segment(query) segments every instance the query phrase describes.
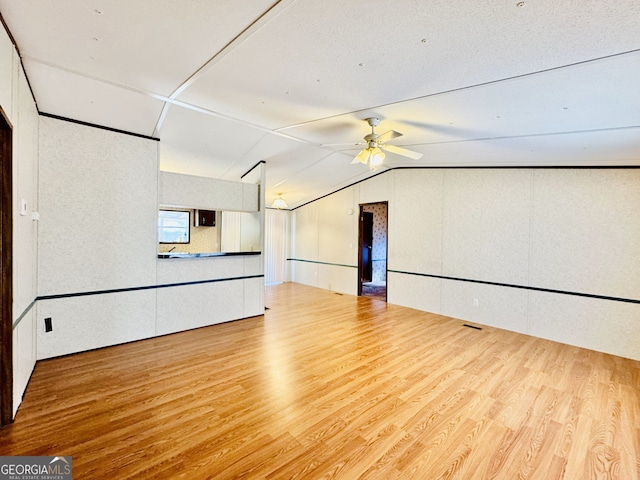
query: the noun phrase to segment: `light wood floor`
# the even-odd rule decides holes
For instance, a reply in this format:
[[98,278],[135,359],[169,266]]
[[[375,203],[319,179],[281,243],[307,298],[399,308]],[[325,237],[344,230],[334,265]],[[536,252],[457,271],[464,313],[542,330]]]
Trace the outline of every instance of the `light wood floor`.
[[295,284],[267,288],[265,317],[258,317],[38,363],[14,424],[0,430],[0,455],[73,455],[74,479],[287,478],[392,479],[640,479],[640,363],[491,328],[476,330],[463,327],[464,322],[363,298],[341,295]]

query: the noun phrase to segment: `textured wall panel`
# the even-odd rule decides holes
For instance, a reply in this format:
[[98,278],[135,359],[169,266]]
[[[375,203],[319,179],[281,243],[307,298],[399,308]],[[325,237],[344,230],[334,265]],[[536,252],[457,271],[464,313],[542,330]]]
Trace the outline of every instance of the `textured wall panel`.
[[640,299],[640,212],[640,169],[587,169],[583,170],[535,170],[533,216],[531,228],[531,283],[539,287],[635,299]]
[[[39,301],[37,308],[37,358],[43,359],[132,341],[155,336],[156,290],[144,290],[118,293],[56,299]],[[53,328],[51,332],[44,332],[44,320],[51,316]]]
[[264,275],[264,254],[260,255],[249,255],[243,256],[243,275],[247,276],[252,275]]
[[243,291],[244,301],[242,318],[250,317],[264,314],[264,282],[263,278],[243,279]]
[[39,237],[39,264],[38,295],[70,293],[147,285],[154,283],[157,247],[157,142],[41,116],[39,199],[40,214]]
[[242,192],[242,210],[250,212],[259,211],[259,189],[257,184],[243,183]]
[[357,245],[352,241],[355,235],[357,238],[358,218],[358,207],[354,205],[354,188],[348,188],[315,202],[318,213],[318,260],[323,262],[346,265],[357,265]]
[[534,171],[525,169],[493,169],[476,171],[478,181],[482,181],[482,193],[480,198],[475,199],[482,207],[480,229],[477,240],[481,244],[479,260],[482,280],[521,285],[528,285],[529,264],[529,235],[532,183]]
[[443,250],[443,275],[463,278],[482,279],[482,267],[481,254],[483,246],[480,239],[483,231],[482,217],[483,209],[482,201],[484,193],[482,182],[483,172],[479,170],[445,170],[443,208],[443,236],[442,240]]
[[390,196],[390,190],[389,186],[393,181],[393,177],[388,174],[380,174],[366,181],[360,183],[356,186],[359,198],[358,203],[361,204],[388,201]]
[[443,275],[455,277],[524,285],[528,283],[529,230],[531,181],[532,171],[513,169],[489,169],[477,170],[455,169],[446,171],[444,189],[445,194],[443,214],[444,221],[443,246]]
[[[528,291],[524,290],[498,286],[446,280],[442,280],[442,308],[440,313],[445,315],[480,324],[492,326],[522,333],[528,333]],[[473,302],[477,299],[477,305]]]
[[357,295],[358,283],[358,272],[357,268],[353,268],[331,265],[322,265],[318,265],[318,281],[317,286],[324,289],[352,295]]
[[244,297],[243,280],[235,280],[216,283],[201,284],[159,289],[157,291],[157,319],[155,335],[161,335],[205,326],[232,320],[243,318],[244,310]]
[[223,256],[221,257],[157,259],[157,284],[162,285],[177,283],[244,276],[244,264],[242,256]]
[[318,286],[318,277],[319,265],[315,263],[301,262],[294,261],[292,268],[293,272],[293,276],[292,281],[303,284],[313,286]]
[[300,259],[311,260],[318,260],[319,244],[318,215],[318,202],[314,202],[310,204],[298,209],[293,212],[293,221],[295,234],[293,240],[293,248],[292,257]]
[[530,298],[529,302],[530,334],[536,336],[572,345],[634,359],[640,361],[640,305],[636,304],[540,292],[529,292]]
[[389,204],[389,236],[388,269],[433,274],[442,274],[442,246],[443,224],[442,211],[444,170],[400,170],[392,172],[394,180],[394,192]]
[[159,205],[215,210],[248,211],[257,211],[258,185],[230,181],[204,177],[166,172],[160,172],[159,187]]
[[430,312],[437,313],[441,313],[441,303],[442,281],[441,279],[412,275],[401,274],[393,272],[389,272],[389,276],[387,284],[387,299],[389,303],[395,304]]

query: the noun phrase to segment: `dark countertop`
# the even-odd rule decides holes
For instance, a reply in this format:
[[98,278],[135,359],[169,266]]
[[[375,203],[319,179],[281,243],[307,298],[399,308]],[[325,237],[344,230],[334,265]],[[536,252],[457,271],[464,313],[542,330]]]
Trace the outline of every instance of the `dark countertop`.
[[172,252],[158,253],[157,257],[161,259],[174,258],[204,258],[226,256],[256,255],[260,255],[262,253],[259,251],[250,251],[248,252],[214,252],[192,253],[176,253]]

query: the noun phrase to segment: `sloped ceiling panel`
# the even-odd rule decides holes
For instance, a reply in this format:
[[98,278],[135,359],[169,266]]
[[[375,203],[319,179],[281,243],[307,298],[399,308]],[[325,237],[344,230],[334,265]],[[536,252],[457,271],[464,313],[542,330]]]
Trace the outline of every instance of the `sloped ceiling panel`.
[[29,78],[40,112],[52,114],[103,126],[149,136],[153,134],[155,125],[165,103],[148,95],[102,82],[97,82],[89,78],[33,61],[26,60],[25,65],[30,73]]
[[[474,141],[463,141],[455,143],[426,145],[419,148],[424,154],[419,165],[440,167],[463,166],[563,166],[638,165],[638,129],[630,128],[621,130],[535,136]],[[396,156],[385,160],[387,167],[416,166],[414,161]]]
[[239,2],[231,0],[191,0],[187,1],[155,0],[111,0],[107,1],[61,0],[52,1],[28,0],[13,1],[0,0],[0,9],[19,45],[21,53],[25,57],[47,62],[74,72],[167,96],[237,35],[271,6],[271,0],[253,0],[249,2]]
[[[222,178],[227,178],[226,171],[230,168],[266,134],[264,131],[227,119],[171,104],[167,111],[159,133],[162,141],[168,147],[161,150],[161,168],[173,171],[177,169],[188,170],[192,168],[201,171],[202,167],[196,167],[202,163],[211,163],[207,169],[213,177]],[[244,166],[240,165],[240,171]]]
[[361,165],[352,165],[348,162],[352,159],[339,153],[332,153],[315,162],[307,168],[295,174],[273,191],[268,190],[273,194],[281,191],[286,193],[285,197],[290,207],[302,204],[324,195],[331,193],[336,190],[369,177],[371,173],[368,168]]
[[[465,0],[454,4],[443,1],[427,2],[409,1],[372,3],[362,0],[346,3],[336,0],[317,2],[298,0],[210,69],[180,97],[183,101],[199,104],[220,112],[271,128],[276,128],[459,88],[561,66],[636,48],[636,24],[629,12],[639,13],[640,7],[636,2],[628,1],[619,3],[589,2],[585,5],[551,0],[529,2],[520,9],[515,2]],[[601,34],[593,36],[594,28]]]
[[357,143],[370,129],[361,119],[371,116],[381,118],[382,122],[377,129],[378,133],[393,129],[406,134],[394,142],[400,145],[410,145],[492,137],[573,131],[639,125],[640,90],[634,87],[640,77],[640,51],[597,61],[498,82],[475,88],[458,90],[352,114],[345,114],[280,130],[290,135],[302,137],[314,142]]

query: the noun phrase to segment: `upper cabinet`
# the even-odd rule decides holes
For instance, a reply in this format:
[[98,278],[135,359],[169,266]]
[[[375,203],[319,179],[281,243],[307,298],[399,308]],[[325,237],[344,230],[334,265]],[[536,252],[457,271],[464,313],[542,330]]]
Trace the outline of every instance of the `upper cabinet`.
[[216,212],[209,210],[196,210],[194,224],[194,226],[199,227],[216,227]]

